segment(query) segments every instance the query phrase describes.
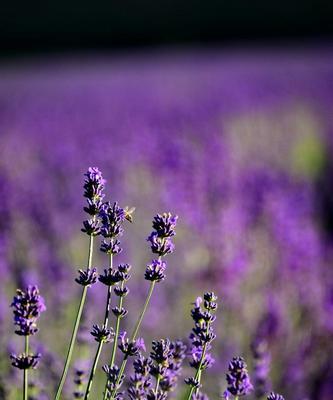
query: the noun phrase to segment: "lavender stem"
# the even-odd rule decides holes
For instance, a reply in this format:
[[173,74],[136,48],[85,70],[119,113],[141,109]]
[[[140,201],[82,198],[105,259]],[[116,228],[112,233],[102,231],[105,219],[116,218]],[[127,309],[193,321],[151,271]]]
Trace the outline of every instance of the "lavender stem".
[[[27,400],[28,398],[28,369],[26,368],[24,369],[23,384],[23,400]],[[28,356],[29,348],[29,337],[27,334],[25,337],[25,354],[26,358]]]
[[144,306],[134,329],[132,336],[130,340],[133,341],[136,339],[137,335],[146,311],[148,307],[154,288],[156,283],[156,281],[152,281],[150,285],[148,293]]
[[159,374],[157,378],[156,377],[156,382],[154,390],[155,395],[159,394],[158,393],[159,384],[161,379],[161,377]]
[[[88,286],[84,286],[82,290],[81,298],[72,334],[68,351],[64,367],[55,398],[55,400],[59,400],[61,395],[68,371],[73,351],[80,322],[85,301],[86,297],[87,291]],[[89,246],[88,261],[87,266],[87,270],[92,267],[93,244],[93,235],[90,235]]]
[[[115,340],[113,344],[112,354],[111,359],[110,365],[111,367],[114,365],[116,352],[117,348],[117,339],[119,335],[120,325],[121,316],[119,315],[117,316],[116,325],[115,336]],[[122,309],[123,301],[123,297],[122,295],[119,299],[119,301],[118,305],[119,309]],[[123,290],[124,286],[124,280],[121,284],[121,287]]]
[[[95,375],[98,362],[102,349],[103,345],[103,341],[100,341],[95,356],[94,360],[90,374],[84,399],[84,400],[88,400],[93,381],[94,375]],[[108,287],[105,315],[103,324],[103,328],[107,328],[109,316],[109,312],[111,301],[112,286]],[[111,256],[111,261],[112,259],[112,254]],[[111,267],[112,265],[112,260],[111,262]]]
[[[131,337],[130,342],[134,341],[136,338],[139,329],[150,301],[156,282],[157,281],[151,281],[151,282],[147,296],[142,310],[138,319]],[[118,386],[120,382],[121,377],[123,374],[127,361],[127,355],[124,356],[124,357],[119,371],[117,380],[115,386],[116,388],[111,394],[110,400],[114,399],[117,392]]]
[[[118,315],[116,321],[116,326],[114,339],[111,358],[110,364],[110,368],[114,366],[115,359],[117,347],[117,342],[119,334],[121,317],[122,316]],[[107,379],[105,387],[103,400],[106,400],[108,392],[107,385],[108,387],[108,381]],[[118,306],[119,309],[122,309],[123,301],[123,296],[120,296]],[[124,281],[122,281],[121,286],[122,290],[124,287]]]

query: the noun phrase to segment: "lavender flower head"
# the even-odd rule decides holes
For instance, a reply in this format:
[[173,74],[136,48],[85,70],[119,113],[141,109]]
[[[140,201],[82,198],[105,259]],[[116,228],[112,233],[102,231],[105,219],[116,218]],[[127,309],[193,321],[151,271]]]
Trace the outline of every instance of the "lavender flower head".
[[133,364],[134,370],[134,374],[130,378],[130,385],[128,389],[129,400],[140,400],[147,397],[147,393],[151,386],[152,382],[150,374],[151,362],[151,358],[146,358],[141,355],[136,359],[134,360]]
[[141,350],[146,350],[145,345],[143,338],[138,338],[134,341],[130,341],[129,338],[125,337],[127,336],[126,330],[119,335],[120,343],[118,347],[126,357],[134,356],[138,356],[139,355]]
[[107,328],[103,326],[101,327],[96,324],[94,324],[92,329],[91,334],[97,342],[109,343],[110,342],[113,340],[114,333],[112,328]]
[[17,368],[22,370],[29,369],[35,369],[37,366],[41,357],[41,353],[33,354],[26,354],[22,353],[18,355],[12,354],[10,356],[11,361],[12,359],[12,365]]
[[186,347],[182,341],[178,340],[173,342],[169,342],[169,354],[168,358],[164,364],[167,365],[163,375],[161,376],[160,385],[161,390],[163,393],[167,393],[171,391],[175,388],[179,376],[181,371],[182,363],[185,357]]
[[154,217],[152,226],[155,230],[159,237],[171,237],[175,235],[175,229],[178,217],[179,216],[172,216],[170,212],[168,213],[163,213],[162,215],[158,214]]
[[94,268],[89,268],[86,270],[81,270],[83,269],[78,270],[79,276],[79,277],[75,279],[76,282],[82,286],[88,286],[88,287],[97,282],[97,270],[94,266]]
[[[216,318],[212,313],[217,309],[217,296],[212,292],[208,292],[204,294],[204,302],[201,297],[198,297],[194,303],[194,307],[191,311],[191,315],[195,325],[190,335],[190,339],[192,343],[190,351],[192,357],[189,365],[197,371],[201,371],[211,367],[214,362],[214,360],[209,352],[211,348],[211,343],[215,338],[216,336],[213,331],[212,324]],[[197,389],[201,386],[199,381],[195,378],[199,373],[197,372],[195,377],[186,378],[185,383]],[[201,307],[202,303],[205,307]]]
[[[135,360],[133,364],[135,373],[131,377],[131,382],[128,393],[131,400],[148,399],[163,399],[167,398],[167,394],[175,388],[181,369],[182,362],[185,357],[186,346],[180,340],[172,342],[168,339],[161,339],[152,343],[152,350],[148,359],[141,356]],[[153,377],[158,385],[152,391],[152,381]]]
[[253,389],[247,369],[247,365],[242,357],[234,357],[229,364],[229,370],[226,375],[226,379],[228,384],[227,391],[234,396],[241,396],[249,394]]
[[146,266],[145,277],[146,280],[160,282],[160,281],[165,279],[165,275],[166,263],[165,261],[157,260],[152,260],[152,262]]
[[100,171],[95,167],[90,167],[85,175],[86,178],[84,182],[84,195],[87,199],[87,205],[83,210],[93,218],[83,221],[83,227],[81,231],[91,236],[95,236],[100,234],[100,223],[96,218],[99,214],[101,210],[102,206],[102,201],[104,197],[104,193],[103,193],[105,182]]
[[110,392],[118,389],[122,384],[125,377],[124,375],[121,375],[118,384],[117,383],[118,378],[120,371],[118,366],[116,365],[109,367],[108,365],[104,365],[102,368],[105,373],[106,373],[108,381],[108,389]]
[[174,216],[170,213],[164,213],[162,214],[158,214],[154,217],[153,221],[152,226],[154,230],[151,234],[146,240],[150,242],[152,252],[159,255],[161,257],[174,251],[175,247],[171,239],[176,234],[175,229],[178,217],[179,216]]
[[12,302],[11,307],[13,307],[14,319],[14,324],[20,327],[14,332],[17,334],[23,336],[33,335],[38,331],[36,323],[42,312],[46,310],[45,302],[42,296],[40,296],[38,286],[28,286],[25,291],[17,288],[17,293],[14,297]]
[[126,218],[124,209],[119,206],[117,202],[113,203],[107,202],[102,205],[99,216],[100,216],[102,224],[101,231],[102,236],[106,238],[114,238],[122,234],[123,232],[122,224]]
[[102,201],[105,195],[103,193],[105,182],[106,182],[101,173],[97,167],[90,167],[84,175],[86,178],[84,182],[84,195],[87,199],[88,206],[84,207],[84,211],[93,216],[98,215],[100,211],[102,205]]

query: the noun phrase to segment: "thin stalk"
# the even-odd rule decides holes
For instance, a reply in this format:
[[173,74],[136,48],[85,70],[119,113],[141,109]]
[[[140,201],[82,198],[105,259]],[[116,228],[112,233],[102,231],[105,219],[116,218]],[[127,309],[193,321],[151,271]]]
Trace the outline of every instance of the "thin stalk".
[[[144,306],[136,323],[134,330],[130,339],[130,342],[134,341],[136,338],[141,324],[150,301],[156,282],[157,281],[151,281],[151,282]],[[120,380],[121,377],[125,369],[128,357],[125,355],[122,362],[118,376],[115,386],[116,388],[111,394],[110,400],[114,399],[117,392],[117,388],[119,384]]]
[[[115,333],[112,351],[111,359],[110,364],[109,363],[110,368],[114,366],[115,359],[117,347],[117,343],[119,334],[121,317],[118,315],[116,320],[116,324]],[[105,386],[103,400],[107,400],[108,388],[108,381],[107,379]],[[119,299],[118,305],[119,309],[121,309],[123,304],[123,297],[122,295]],[[124,287],[124,281],[122,281],[121,284],[121,289],[125,288]]]
[[[23,379],[23,400],[27,400],[28,398],[28,369],[26,368],[23,373],[24,374]],[[27,334],[25,337],[25,355],[27,358],[29,351],[29,337]]]
[[[111,360],[110,365],[112,367],[114,365],[117,347],[117,341],[119,334],[121,317],[117,315],[116,324],[115,334],[114,338],[115,338],[113,345]],[[118,305],[119,309],[122,309],[123,301],[124,299],[122,295],[119,299],[119,301]],[[124,280],[121,284],[121,289],[123,289],[124,285]]]
[[157,395],[158,390],[161,378],[161,377],[158,373],[157,379],[156,377],[156,382],[154,390],[155,395]]
[[96,370],[98,361],[102,350],[103,344],[103,342],[99,342],[97,350],[95,356],[92,368],[90,374],[89,379],[86,390],[84,399],[87,400],[89,397],[92,385],[94,375],[95,375]]
[[[74,347],[80,322],[85,301],[88,287],[84,286],[82,290],[81,298],[74,325],[70,342],[61,378],[56,393],[55,400],[59,400],[61,396],[62,391],[67,375],[69,367],[73,352]],[[93,237],[94,236],[90,235],[88,256],[87,269],[91,268],[92,264],[93,248]]]
[[[95,375],[97,366],[102,349],[103,345],[103,342],[99,342],[99,343],[95,356],[91,370],[86,390],[84,400],[87,400],[89,397],[93,381],[94,375]],[[107,328],[109,316],[109,312],[111,301],[112,286],[108,286],[107,298],[106,305],[104,320],[103,325],[104,328]]]
[[[202,367],[203,361],[204,361],[208,343],[206,342],[203,347],[202,354],[200,360],[199,365],[196,372],[194,379],[198,381],[199,383],[200,384],[202,372]],[[187,400],[191,400],[194,390],[196,390],[197,395],[199,391],[199,388],[195,389],[194,387],[191,387],[188,395]],[[210,325],[208,322],[206,330],[206,334],[208,334]]]
[[146,311],[148,307],[154,288],[155,287],[156,281],[152,281],[150,285],[146,300],[143,308],[135,326],[132,336],[130,340],[133,341],[136,339],[137,335],[143,319]]

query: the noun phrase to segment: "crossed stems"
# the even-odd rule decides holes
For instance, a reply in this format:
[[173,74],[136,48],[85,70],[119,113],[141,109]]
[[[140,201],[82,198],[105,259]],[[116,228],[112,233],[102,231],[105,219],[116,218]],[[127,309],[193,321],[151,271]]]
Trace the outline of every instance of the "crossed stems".
[[[131,342],[135,341],[136,338],[143,319],[151,298],[156,282],[157,281],[151,281],[151,282],[147,296],[143,308],[137,321],[135,327],[131,336],[130,341]],[[111,400],[115,399],[120,381],[125,369],[127,363],[128,357],[127,353],[126,355],[125,353],[118,375],[117,380],[115,384],[115,388],[111,393],[110,400]],[[108,398],[105,394],[104,399]]]
[[[93,364],[91,370],[86,390],[84,400],[88,400],[90,393],[92,385],[98,362],[102,349],[104,341],[100,341],[98,345]],[[103,328],[107,329],[109,318],[109,314],[111,303],[111,298],[112,288],[111,284],[108,288],[106,306],[104,320],[103,324]],[[109,266],[112,270],[113,266],[113,256],[111,252],[109,260]]]
[[[80,302],[75,321],[70,342],[64,367],[60,381],[56,393],[55,400],[59,400],[61,396],[62,391],[67,375],[72,356],[74,347],[83,310],[86,298],[88,286],[83,286]],[[87,270],[91,268],[92,264],[93,246],[93,235],[90,235],[89,244],[88,260],[87,265]]]
[[[117,347],[117,343],[119,334],[120,327],[121,315],[117,315],[115,333],[113,345],[111,359],[109,365],[111,369],[114,365]],[[103,400],[106,400],[108,395],[108,379],[107,379],[105,387]],[[123,302],[124,297],[120,295],[119,300],[118,307],[121,311],[122,308]],[[124,281],[122,281],[121,284],[121,289],[125,288],[124,287]]]

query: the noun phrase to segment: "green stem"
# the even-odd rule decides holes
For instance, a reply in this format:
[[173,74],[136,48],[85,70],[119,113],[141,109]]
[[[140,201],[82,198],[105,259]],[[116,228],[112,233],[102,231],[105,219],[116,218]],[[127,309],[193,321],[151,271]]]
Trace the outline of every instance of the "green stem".
[[161,376],[159,375],[157,376],[154,392],[156,396],[158,391],[160,380],[161,380]]
[[[23,400],[27,400],[28,398],[28,369],[26,368],[23,373],[24,373],[23,380]],[[25,356],[27,357],[29,352],[29,335],[25,336]]]
[[[118,339],[119,334],[121,317],[118,314],[116,321],[116,325],[114,339],[110,364],[109,365],[111,369],[114,365],[117,347]],[[108,390],[107,385],[108,387],[108,381],[107,379],[105,386],[104,395],[103,400],[107,399]],[[122,295],[119,299],[118,305],[119,309],[122,309],[123,301],[123,297]],[[121,285],[121,289],[125,288],[124,287],[124,281],[122,281]]]
[[[64,367],[60,381],[56,393],[55,400],[59,400],[61,396],[62,390],[65,382],[69,367],[72,356],[78,330],[87,293],[88,286],[84,286],[82,290],[81,298],[74,325],[70,342]],[[87,267],[87,269],[91,268],[92,264],[93,246],[93,236],[90,234],[89,249]]]
[[98,361],[102,350],[103,344],[103,342],[99,342],[97,350],[95,356],[92,368],[90,374],[89,379],[86,390],[84,399],[87,400],[89,397],[93,381],[94,376],[96,371]]
[[156,283],[156,281],[152,281],[150,285],[146,300],[144,306],[138,319],[131,337],[130,341],[134,341],[136,338],[143,319],[146,311],[148,307],[154,288]]
[[[130,342],[134,341],[136,338],[141,324],[150,301],[156,282],[157,281],[151,281],[151,282],[144,306],[136,323],[134,330],[130,339]],[[110,400],[112,400],[115,398],[120,380],[121,377],[123,373],[124,372],[128,357],[125,355],[122,362],[118,376],[115,386],[116,388],[111,394]]]
[[[117,316],[115,333],[113,345],[112,354],[111,358],[110,367],[113,367],[115,360],[116,353],[117,347],[117,342],[119,334],[120,329],[120,325],[121,317],[119,316]],[[119,299],[119,301],[118,306],[120,310],[122,309],[123,301],[123,297],[122,295]],[[124,282],[122,282],[121,285],[121,289],[125,288],[124,287]]]
[[[94,375],[95,375],[98,362],[102,350],[103,344],[102,340],[98,346],[95,356],[93,364],[91,370],[86,390],[84,400],[87,400],[89,397],[93,381]],[[109,311],[111,303],[111,300],[112,286],[109,286],[108,289],[106,305],[105,314],[103,325],[103,328],[107,328],[108,324],[109,315]]]

